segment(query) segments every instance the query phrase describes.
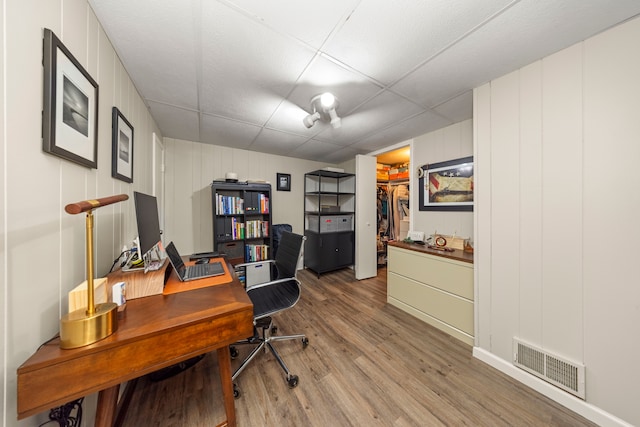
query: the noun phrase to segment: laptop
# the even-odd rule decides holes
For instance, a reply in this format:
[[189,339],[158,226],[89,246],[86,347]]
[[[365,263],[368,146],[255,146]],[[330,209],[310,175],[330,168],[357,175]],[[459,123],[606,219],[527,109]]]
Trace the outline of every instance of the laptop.
[[224,274],[224,269],[221,262],[218,261],[204,264],[198,264],[186,267],[180,255],[173,242],[170,242],[165,249],[171,263],[177,274],[180,281],[184,282],[203,278],[216,276]]

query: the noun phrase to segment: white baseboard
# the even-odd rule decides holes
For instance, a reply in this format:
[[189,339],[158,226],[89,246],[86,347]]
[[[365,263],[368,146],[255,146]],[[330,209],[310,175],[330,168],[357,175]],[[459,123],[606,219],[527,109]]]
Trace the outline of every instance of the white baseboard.
[[516,367],[511,363],[500,358],[479,347],[473,347],[473,356],[478,359],[551,399],[559,404],[601,426],[606,427],[633,427],[632,425],[606,412],[601,409],[578,398]]

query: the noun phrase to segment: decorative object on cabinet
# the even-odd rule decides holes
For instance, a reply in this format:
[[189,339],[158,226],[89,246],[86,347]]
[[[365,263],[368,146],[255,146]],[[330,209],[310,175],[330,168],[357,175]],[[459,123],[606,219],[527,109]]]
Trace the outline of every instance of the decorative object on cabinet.
[[473,156],[421,166],[424,175],[419,179],[419,211],[435,210],[442,211],[472,211],[474,198]]
[[65,349],[76,348],[92,344],[113,334],[117,329],[117,303],[107,302],[95,305],[94,288],[93,224],[93,210],[100,207],[127,200],[129,197],[125,194],[121,194],[102,198],[83,201],[66,205],[64,210],[70,214],[77,214],[86,211],[86,257],[87,287],[87,305],[63,316],[60,321],[60,348]]
[[124,116],[117,107],[113,107],[112,112],[112,177],[129,183],[133,183],[133,180],[134,128]]
[[272,246],[271,199],[271,185],[266,183],[257,183],[214,181],[211,185],[212,196],[213,232],[214,251],[226,256],[229,261],[233,264],[266,260],[272,258],[271,250]]
[[81,65],[51,30],[45,28],[43,56],[44,72],[42,129],[43,151],[90,168],[97,168],[98,84]]
[[277,173],[277,190],[280,191],[290,191],[291,189],[291,175],[289,174],[281,173]]
[[324,170],[316,170],[305,175],[305,184],[304,215],[305,233],[304,266],[319,274],[353,265],[355,250],[355,175],[347,173]]

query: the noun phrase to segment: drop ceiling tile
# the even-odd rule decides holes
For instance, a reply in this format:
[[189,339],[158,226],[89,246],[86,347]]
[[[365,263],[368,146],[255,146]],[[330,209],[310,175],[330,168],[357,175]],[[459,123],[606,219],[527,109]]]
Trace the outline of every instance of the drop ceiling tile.
[[308,138],[301,136],[286,133],[268,129],[264,129],[256,139],[250,149],[278,155],[289,156],[293,151],[306,142]]
[[228,3],[232,4],[268,27],[275,28],[280,32],[308,44],[317,49],[322,45],[337,25],[347,19],[351,11],[360,1],[356,0],[325,0],[310,11],[308,6],[304,5],[298,0],[279,0],[276,8],[272,2],[249,0],[229,0]]
[[[579,0],[570,0],[559,2],[552,0],[539,0],[535,1],[521,1],[487,24],[440,55],[421,67],[394,86],[393,90],[399,92],[429,108],[449,99],[452,93],[462,93],[499,76],[506,74],[549,54],[570,46],[594,33],[609,21],[611,26],[627,13],[640,13],[640,2],[627,0],[622,1],[618,7],[610,8],[605,0],[586,2]],[[561,32],[556,30],[562,28]]]
[[91,0],[91,4],[134,84],[144,98],[193,109],[197,108],[196,55],[199,53],[194,50],[195,33],[192,24],[194,17],[190,8],[175,2],[165,1],[140,0],[133,2],[122,0]]
[[262,125],[273,113],[282,99],[290,93],[296,80],[314,56],[314,51],[259,24],[234,10],[215,2],[203,2],[202,7],[202,65],[200,97],[200,106],[204,112],[240,119]]
[[473,91],[468,91],[447,101],[434,108],[433,111],[447,118],[453,123],[460,122],[472,118],[473,110]]
[[317,161],[325,162],[329,164],[337,164],[354,158],[358,154],[365,154],[365,152],[360,149],[351,147],[346,147],[339,150],[326,152],[324,156],[317,158]]
[[479,1],[457,0],[442,1],[430,0],[410,0],[401,2],[388,2],[378,1],[362,2],[342,28],[336,34],[323,50],[330,55],[364,73],[386,84],[390,84],[423,62],[484,21],[511,2],[510,0],[491,0]]
[[451,124],[451,122],[431,112],[426,112],[419,115],[389,127],[354,144],[350,147],[357,149],[363,150],[368,153],[386,147],[441,128]]
[[198,112],[179,108],[153,102],[148,102],[149,108],[164,137],[194,141],[200,141]]
[[328,152],[332,152],[341,150],[345,147],[322,141],[314,140],[312,139],[299,146],[295,150],[290,153],[290,156],[300,158],[311,160],[317,160],[323,157]]
[[250,124],[204,114],[201,117],[201,137],[200,141],[205,143],[236,148],[247,149],[251,145],[258,134],[260,133],[261,127]]

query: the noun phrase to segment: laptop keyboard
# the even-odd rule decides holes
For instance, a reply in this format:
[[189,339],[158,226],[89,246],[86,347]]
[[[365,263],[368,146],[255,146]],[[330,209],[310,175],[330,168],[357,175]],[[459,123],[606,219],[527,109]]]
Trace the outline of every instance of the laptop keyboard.
[[188,277],[198,277],[211,274],[220,273],[220,265],[217,263],[209,263],[205,264],[196,264],[188,267]]

